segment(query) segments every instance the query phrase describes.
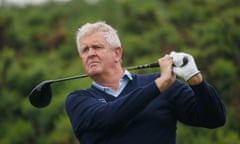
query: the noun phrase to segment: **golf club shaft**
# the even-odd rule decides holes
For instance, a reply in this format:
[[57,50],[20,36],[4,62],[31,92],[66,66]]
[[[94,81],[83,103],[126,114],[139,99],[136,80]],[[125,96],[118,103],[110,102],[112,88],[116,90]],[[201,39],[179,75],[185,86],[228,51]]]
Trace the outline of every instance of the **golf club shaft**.
[[[131,70],[129,71],[133,70],[137,70],[149,68],[159,67],[159,64],[157,63],[153,63],[149,64],[145,64],[136,66],[132,66],[124,68],[124,69]],[[70,80],[81,78],[89,77],[88,76],[87,74],[84,74],[80,75],[74,76],[63,78],[52,80],[47,80],[49,84],[59,82]]]

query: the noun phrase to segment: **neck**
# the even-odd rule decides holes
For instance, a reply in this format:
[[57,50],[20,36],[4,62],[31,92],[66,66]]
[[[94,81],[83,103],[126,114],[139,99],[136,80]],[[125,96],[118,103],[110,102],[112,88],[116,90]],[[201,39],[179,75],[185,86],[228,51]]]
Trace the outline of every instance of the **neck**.
[[114,91],[116,91],[117,90],[119,86],[119,82],[123,75],[124,71],[121,67],[118,68],[109,72],[103,74],[97,75],[91,77],[95,82],[101,85],[109,88],[113,90]]

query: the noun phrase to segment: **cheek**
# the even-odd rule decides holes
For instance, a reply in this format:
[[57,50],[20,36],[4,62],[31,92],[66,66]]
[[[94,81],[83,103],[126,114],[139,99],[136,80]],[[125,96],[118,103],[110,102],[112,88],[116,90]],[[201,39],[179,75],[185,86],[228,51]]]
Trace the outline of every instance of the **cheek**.
[[85,68],[86,64],[86,59],[85,59],[82,57],[80,57],[80,61],[81,61],[83,67]]
[[80,60],[83,64],[84,63],[86,62],[86,58],[81,56],[80,55]]

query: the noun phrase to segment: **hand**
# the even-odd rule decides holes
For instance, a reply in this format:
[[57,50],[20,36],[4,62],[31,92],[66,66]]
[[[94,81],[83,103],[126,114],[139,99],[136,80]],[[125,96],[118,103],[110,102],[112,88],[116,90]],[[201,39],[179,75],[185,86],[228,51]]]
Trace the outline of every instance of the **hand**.
[[158,62],[160,66],[161,76],[155,80],[155,82],[160,91],[162,92],[164,91],[172,85],[176,79],[176,75],[172,72],[172,67],[173,61],[172,57],[168,56],[170,55],[165,55],[165,56],[159,59]]
[[[180,52],[171,52],[170,55],[173,59],[173,63],[176,65],[173,67],[173,72],[178,76],[184,78],[184,80],[188,81],[191,78],[195,75],[199,73],[199,71],[196,65],[193,57],[189,54],[184,53]],[[181,67],[183,59],[183,57],[186,57],[188,59],[188,63],[185,65]]]

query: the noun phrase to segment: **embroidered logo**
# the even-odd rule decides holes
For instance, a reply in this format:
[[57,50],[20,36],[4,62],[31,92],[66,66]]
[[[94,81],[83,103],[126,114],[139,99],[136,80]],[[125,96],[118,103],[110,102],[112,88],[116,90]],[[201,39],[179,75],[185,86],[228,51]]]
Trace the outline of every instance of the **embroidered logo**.
[[108,102],[103,98],[97,99],[101,102],[106,103]]

